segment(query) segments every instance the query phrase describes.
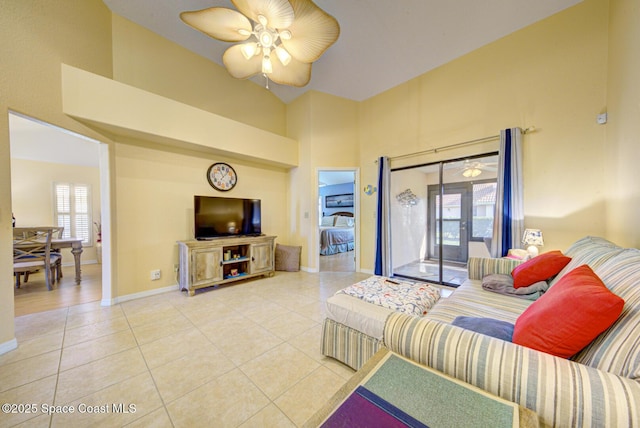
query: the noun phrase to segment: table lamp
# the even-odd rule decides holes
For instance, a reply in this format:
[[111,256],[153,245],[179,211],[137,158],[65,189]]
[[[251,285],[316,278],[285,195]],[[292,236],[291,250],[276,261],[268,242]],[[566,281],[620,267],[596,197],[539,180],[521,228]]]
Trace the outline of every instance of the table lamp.
[[536,257],[539,253],[538,247],[544,245],[543,238],[541,230],[537,229],[525,229],[522,240],[522,243],[527,246],[527,250],[531,257]]

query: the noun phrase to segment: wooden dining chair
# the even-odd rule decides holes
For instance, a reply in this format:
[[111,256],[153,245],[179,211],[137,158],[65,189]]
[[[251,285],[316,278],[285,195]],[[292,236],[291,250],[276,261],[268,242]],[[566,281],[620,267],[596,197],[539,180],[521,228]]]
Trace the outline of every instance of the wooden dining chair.
[[14,240],[13,244],[15,284],[16,288],[20,288],[20,277],[40,269],[44,269],[46,283],[49,290],[51,290],[54,282],[60,279],[60,255],[51,252],[52,228],[20,228],[21,230],[14,231]]
[[63,226],[59,226],[55,227],[52,227],[52,238],[63,238],[64,228]]
[[[24,239],[24,238],[36,236],[38,232],[45,228],[50,228],[52,232],[52,239],[57,238],[63,238],[64,226],[51,227],[47,226],[48,227],[17,227],[13,229],[13,233],[14,239]],[[54,265],[52,271],[55,275],[55,279],[59,282],[63,276],[62,267],[62,254],[59,248],[56,248],[52,240],[51,252],[59,256],[51,258]],[[27,283],[29,278],[30,273],[36,272],[40,269],[36,268],[31,271],[27,271],[23,273],[24,279],[24,283]]]
[[[59,255],[57,262],[56,271],[56,275],[58,282],[63,277],[62,270],[62,254],[59,248],[52,244],[51,251]],[[59,239],[63,238],[64,230],[64,226],[52,227],[52,239],[58,238]]]

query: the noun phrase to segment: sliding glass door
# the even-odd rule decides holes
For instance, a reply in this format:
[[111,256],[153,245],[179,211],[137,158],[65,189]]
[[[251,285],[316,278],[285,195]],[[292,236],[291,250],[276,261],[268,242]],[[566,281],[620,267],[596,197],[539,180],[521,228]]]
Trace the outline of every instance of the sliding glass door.
[[395,275],[454,286],[460,285],[466,278],[466,264],[470,256],[487,256],[492,232],[495,200],[497,155],[494,153],[471,158],[459,159],[392,170],[391,177],[391,203],[392,268]]

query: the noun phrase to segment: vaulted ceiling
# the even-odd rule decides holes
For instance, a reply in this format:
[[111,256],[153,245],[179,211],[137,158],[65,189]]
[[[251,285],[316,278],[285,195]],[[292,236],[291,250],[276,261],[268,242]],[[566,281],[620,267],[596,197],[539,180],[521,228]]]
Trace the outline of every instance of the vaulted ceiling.
[[[270,84],[270,90],[284,102],[289,102],[311,89],[358,101],[364,100],[409,80],[480,47],[580,2],[576,0],[400,0],[393,1],[373,0],[315,0],[317,5],[337,19],[341,28],[339,40],[313,65],[311,81],[306,87],[298,88]],[[105,4],[114,12],[188,49],[221,65],[223,53],[231,44],[212,39],[184,24],[178,16],[182,11],[203,9],[215,6],[234,8],[229,0],[104,0]],[[264,86],[264,78],[256,77],[256,83]]]

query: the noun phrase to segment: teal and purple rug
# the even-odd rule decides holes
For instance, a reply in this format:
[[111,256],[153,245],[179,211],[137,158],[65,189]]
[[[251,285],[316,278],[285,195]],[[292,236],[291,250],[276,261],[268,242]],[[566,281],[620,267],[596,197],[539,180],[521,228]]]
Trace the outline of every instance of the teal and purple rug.
[[[533,413],[521,408],[516,404],[492,395],[480,389],[404,358],[383,348],[354,377],[326,408],[309,421],[307,426],[320,426],[324,428],[347,427],[351,428],[390,427],[428,427],[432,428],[445,427],[521,427],[521,411]],[[535,415],[528,414],[529,419],[536,420]]]

